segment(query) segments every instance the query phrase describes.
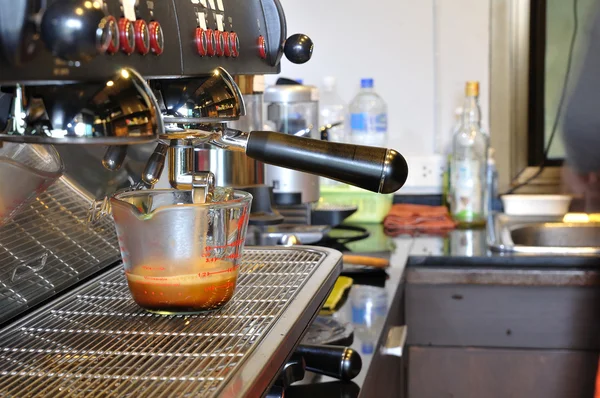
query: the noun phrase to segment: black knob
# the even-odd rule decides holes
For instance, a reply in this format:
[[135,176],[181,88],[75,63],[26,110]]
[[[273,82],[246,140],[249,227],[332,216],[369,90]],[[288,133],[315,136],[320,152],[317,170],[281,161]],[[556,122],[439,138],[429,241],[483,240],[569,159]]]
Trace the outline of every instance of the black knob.
[[362,366],[362,361],[360,356],[357,352],[350,348],[341,346],[313,345],[307,345],[301,344],[296,349],[296,354],[301,355],[306,363],[306,370],[336,378],[340,380],[348,381],[354,378],[360,373]]
[[294,34],[286,40],[284,48],[284,52],[288,60],[293,63],[297,64],[301,64],[305,63],[311,59],[314,45],[312,40],[306,35],[302,34]]
[[41,25],[41,37],[46,46],[54,55],[67,60],[75,61],[82,60],[86,61],[98,54],[106,51],[112,39],[114,19],[108,18],[95,2],[74,0],[53,1],[43,14]]

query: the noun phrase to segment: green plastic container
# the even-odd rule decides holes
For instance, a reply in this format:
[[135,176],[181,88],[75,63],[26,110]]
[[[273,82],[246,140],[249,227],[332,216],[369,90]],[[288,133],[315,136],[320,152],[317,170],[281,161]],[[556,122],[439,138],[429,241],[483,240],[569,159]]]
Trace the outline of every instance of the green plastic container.
[[351,223],[381,223],[392,207],[393,201],[393,194],[382,195],[344,184],[337,184],[335,185],[321,185],[320,190],[320,203],[340,205],[353,205],[358,207],[358,211],[344,221]]

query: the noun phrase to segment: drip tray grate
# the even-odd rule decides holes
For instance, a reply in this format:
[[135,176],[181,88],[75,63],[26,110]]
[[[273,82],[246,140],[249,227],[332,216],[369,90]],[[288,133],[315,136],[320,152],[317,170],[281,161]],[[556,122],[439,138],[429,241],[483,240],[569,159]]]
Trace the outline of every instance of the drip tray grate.
[[233,299],[222,309],[209,313],[194,315],[164,316],[148,313],[141,309],[131,300],[121,267],[111,270],[88,284],[44,307],[0,332],[0,396],[106,396],[135,397],[260,396],[300,338],[303,331],[319,308],[339,273],[341,254],[328,249],[314,248],[272,248],[266,249],[247,249],[243,258],[238,287]]
[[79,190],[66,177],[62,177],[45,192],[36,197],[32,203],[21,210],[16,218],[0,227],[0,309],[0,322],[5,323],[20,313],[63,290],[68,288],[101,269],[116,263],[119,259],[119,249],[112,219],[108,217],[89,223],[90,209],[90,199]]

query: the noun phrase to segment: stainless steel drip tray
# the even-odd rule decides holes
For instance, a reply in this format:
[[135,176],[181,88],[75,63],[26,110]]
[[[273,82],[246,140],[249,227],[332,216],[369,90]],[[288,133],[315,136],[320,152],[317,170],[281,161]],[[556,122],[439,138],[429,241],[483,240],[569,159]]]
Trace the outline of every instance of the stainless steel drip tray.
[[300,247],[292,248],[246,249],[242,262],[239,284],[233,299],[222,309],[207,314],[180,316],[162,316],[145,312],[131,300],[121,266],[110,271],[0,331],[0,396],[45,396],[194,397],[203,396],[240,397],[257,397],[262,395],[326,298],[341,270],[341,254],[331,249]]

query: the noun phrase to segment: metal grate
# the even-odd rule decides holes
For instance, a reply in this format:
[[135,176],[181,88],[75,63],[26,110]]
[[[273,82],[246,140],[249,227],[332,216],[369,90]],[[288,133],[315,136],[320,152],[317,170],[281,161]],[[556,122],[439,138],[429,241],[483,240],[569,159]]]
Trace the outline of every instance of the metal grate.
[[278,248],[274,249],[247,249],[243,258],[239,283],[233,299],[221,310],[199,315],[162,316],[145,312],[131,300],[121,266],[0,333],[0,396],[117,396],[121,397],[204,396],[218,395],[236,397],[248,394],[258,378],[265,377],[266,368],[275,366],[271,372],[276,371],[297,340],[285,350],[282,346],[292,331],[303,330],[321,304],[339,272],[340,254],[327,249]]
[[103,267],[115,263],[119,258],[119,252],[114,226],[110,218],[104,218],[91,225],[87,222],[91,202],[64,178],[61,178],[44,193],[39,195],[31,205],[23,209],[13,221],[7,223],[0,228],[0,307],[2,311],[0,315],[0,323],[5,322],[17,314],[64,289]]

